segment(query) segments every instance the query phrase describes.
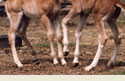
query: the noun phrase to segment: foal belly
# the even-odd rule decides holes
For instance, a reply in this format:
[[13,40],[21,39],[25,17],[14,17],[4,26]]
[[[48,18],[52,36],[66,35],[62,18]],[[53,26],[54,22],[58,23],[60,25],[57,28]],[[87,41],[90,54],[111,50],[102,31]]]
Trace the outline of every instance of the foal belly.
[[38,12],[37,7],[34,3],[31,2],[31,4],[24,4],[23,7],[23,11],[26,16],[31,17],[37,17],[38,15],[38,14],[37,10]]
[[38,13],[35,11],[29,11],[31,10],[27,11],[29,10],[24,10],[24,14],[29,17],[34,17],[32,18],[37,17],[38,17]]

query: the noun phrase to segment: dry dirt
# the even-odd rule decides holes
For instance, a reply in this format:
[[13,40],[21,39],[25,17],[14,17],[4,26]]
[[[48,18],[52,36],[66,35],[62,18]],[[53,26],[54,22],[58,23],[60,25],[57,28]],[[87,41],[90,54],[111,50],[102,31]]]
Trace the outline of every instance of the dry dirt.
[[[17,48],[18,55],[21,61],[24,65],[24,67],[22,68],[16,68],[18,67],[14,64],[12,56],[11,49],[9,48],[0,49],[0,74],[3,75],[25,75],[23,74],[30,75],[56,75],[82,75],[109,74],[125,74],[125,40],[123,35],[122,43],[119,50],[117,58],[117,64],[115,67],[111,68],[107,68],[106,65],[111,56],[113,50],[114,44],[113,40],[111,39],[109,39],[103,51],[102,55],[96,68],[89,72],[86,72],[84,69],[86,66],[90,64],[94,57],[96,52],[98,43],[97,40],[97,35],[96,28],[94,25],[90,26],[85,25],[80,42],[80,55],[79,59],[80,63],[79,66],[74,68],[72,65],[73,58],[73,54],[75,47],[75,38],[74,34],[76,26],[71,20],[71,23],[69,29],[68,27],[69,43],[70,43],[69,48],[70,52],[69,56],[66,57],[66,62],[67,60],[68,64],[67,66],[62,66],[61,63],[58,65],[53,65],[52,63],[52,59],[50,56],[50,50],[48,42],[46,35],[46,32],[40,23],[40,21],[36,19],[32,20],[28,28],[27,33],[28,38],[33,46],[37,52],[38,61],[34,61],[33,57],[30,53],[27,47],[26,47],[23,42],[23,46],[19,48]],[[9,22],[7,18],[5,17],[0,17],[0,35],[7,35],[7,34],[9,27]],[[118,25],[120,32],[120,34],[124,35],[125,33],[125,24],[123,21],[122,23],[123,18],[121,15],[121,20],[119,17]],[[112,35],[110,28],[109,28],[106,23],[106,31],[108,36],[110,37],[111,33]],[[92,20],[91,16],[88,20],[88,21],[92,21]],[[72,21],[77,21],[77,18],[76,18]],[[55,44],[55,48],[57,48],[56,42]]]

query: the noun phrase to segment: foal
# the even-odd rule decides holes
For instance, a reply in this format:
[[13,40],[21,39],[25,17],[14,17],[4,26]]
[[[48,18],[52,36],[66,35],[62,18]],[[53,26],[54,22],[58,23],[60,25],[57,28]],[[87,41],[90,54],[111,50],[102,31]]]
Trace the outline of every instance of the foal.
[[47,32],[47,36],[50,43],[51,51],[51,55],[53,59],[54,64],[58,64],[57,56],[55,51],[54,48],[54,39],[55,35],[56,35],[58,46],[58,53],[61,60],[62,65],[66,64],[66,62],[63,55],[62,41],[63,37],[62,34],[62,30],[60,24],[59,14],[61,6],[61,3],[65,1],[63,0],[7,0],[5,7],[6,7],[6,11],[10,21],[10,27],[8,36],[10,44],[12,49],[12,53],[13,55],[14,61],[17,65],[19,67],[23,67],[23,65],[20,61],[17,55],[17,53],[15,45],[15,37],[16,31],[24,41],[25,43],[31,51],[31,52],[35,53],[35,52],[28,39],[27,38],[26,34],[26,30],[29,24],[30,17],[34,17],[32,16],[38,17],[41,21],[43,25]]
[[104,26],[104,22],[107,22],[109,25],[113,33],[115,45],[114,51],[110,60],[108,63],[108,66],[114,65],[115,63],[116,57],[121,40],[119,36],[119,32],[117,28],[116,21],[121,11],[121,9],[125,10],[125,4],[121,3],[120,0],[70,0],[71,4],[72,2],[72,7],[70,11],[67,16],[63,19],[62,24],[64,35],[64,51],[66,55],[69,52],[68,47],[68,41],[67,32],[67,28],[66,26],[68,21],[72,18],[77,15],[80,15],[79,22],[79,24],[76,30],[75,37],[76,35],[76,46],[74,54],[74,61],[73,59],[74,66],[77,66],[79,62],[78,60],[79,52],[79,42],[81,35],[82,30],[86,20],[90,13],[92,13],[93,18],[96,24],[96,26],[98,34],[98,43],[99,43],[97,52],[95,57],[91,64],[87,67],[84,69],[87,71],[91,70],[92,68],[96,67],[97,64],[101,55],[103,49],[106,43],[107,39],[107,37]]

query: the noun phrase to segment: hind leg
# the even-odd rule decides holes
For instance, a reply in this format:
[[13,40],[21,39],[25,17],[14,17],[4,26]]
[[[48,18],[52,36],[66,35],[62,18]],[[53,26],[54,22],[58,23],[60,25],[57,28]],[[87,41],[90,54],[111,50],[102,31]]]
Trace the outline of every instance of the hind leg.
[[58,46],[58,55],[61,60],[62,65],[65,65],[67,63],[64,58],[63,52],[63,48],[62,44],[63,46],[62,41],[63,38],[61,24],[59,16],[57,19],[56,17],[53,21],[53,26],[56,32],[55,31],[57,40]]
[[104,19],[102,18],[106,18],[101,16],[103,15],[96,14],[92,15],[94,16],[94,19],[96,24],[98,35],[98,41],[99,45],[98,43],[98,48],[95,56],[92,62],[89,66],[84,69],[87,71],[89,71],[95,67],[96,67],[96,66],[98,63],[100,57],[102,53],[104,47],[107,41],[107,37],[104,26]]
[[67,26],[66,26],[68,22],[70,19],[78,14],[78,12],[77,12],[72,8],[68,14],[62,21],[63,35],[64,36],[63,39],[64,46],[63,51],[65,56],[67,56],[69,54],[68,45],[69,44],[68,41],[67,28]]
[[119,7],[116,7],[116,10],[115,10],[113,18],[108,21],[108,23],[113,33],[113,36],[115,44],[114,50],[112,54],[112,56],[110,60],[107,65],[107,66],[111,67],[109,66],[114,66],[115,64],[116,58],[118,51],[121,41],[121,36],[120,38],[119,33],[116,22],[117,19],[120,14],[121,10]]
[[47,31],[47,36],[50,43],[51,53],[51,57],[53,58],[53,62],[54,64],[58,64],[57,56],[54,48],[54,39],[55,35],[54,34],[54,30],[52,26],[52,24],[50,20],[46,14],[45,14],[41,16],[41,20],[43,25]]
[[9,31],[8,37],[12,51],[12,56],[13,54],[14,61],[17,65],[19,67],[23,67],[23,66],[19,59],[17,55],[16,47],[15,46],[15,42],[16,32],[19,27],[20,24],[22,19],[23,13],[21,12],[15,13],[17,12],[7,12],[8,16],[10,20],[10,26],[11,24]]
[[121,42],[121,38],[119,37],[119,33],[116,23],[116,21],[108,21],[108,23],[113,33],[113,36],[115,44],[114,51],[113,50],[112,56],[110,60],[107,65],[107,66],[111,67],[109,66],[114,66],[116,61],[116,57],[118,52],[118,48],[119,48]]
[[88,18],[88,14],[80,13],[79,24],[76,30],[75,37],[76,35],[76,45],[74,55],[74,61],[73,59],[74,66],[77,66],[79,62],[78,58],[79,56],[79,43],[82,31],[84,25],[87,18]]
[[32,54],[36,54],[35,50],[34,49],[27,38],[26,34],[26,30],[29,24],[30,18],[29,18],[24,15],[22,21],[22,22],[18,31],[18,33],[20,36],[24,41],[27,47],[28,47]]

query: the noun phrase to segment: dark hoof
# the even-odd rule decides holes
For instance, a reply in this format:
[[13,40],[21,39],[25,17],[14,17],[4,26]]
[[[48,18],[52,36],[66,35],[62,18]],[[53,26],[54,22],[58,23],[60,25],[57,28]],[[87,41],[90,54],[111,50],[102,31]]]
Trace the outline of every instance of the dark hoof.
[[11,67],[13,68],[20,68],[16,65],[15,65],[13,66]]
[[39,65],[40,63],[41,62],[36,62],[35,65]]
[[5,53],[8,54],[12,51],[9,50],[5,50]]
[[114,68],[116,64],[112,62],[108,62],[107,67],[110,68]]
[[77,67],[79,64],[80,63],[75,63],[74,62],[73,67]]
[[116,66],[113,64],[109,65],[107,65],[107,68],[114,68]]
[[33,62],[35,62],[39,61],[39,59],[35,57],[33,60]]
[[68,56],[69,54],[69,52],[64,52],[64,56]]

